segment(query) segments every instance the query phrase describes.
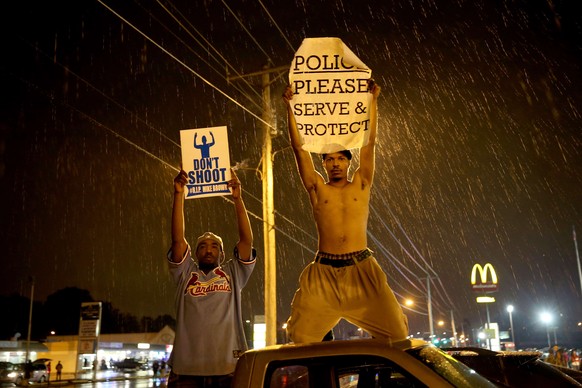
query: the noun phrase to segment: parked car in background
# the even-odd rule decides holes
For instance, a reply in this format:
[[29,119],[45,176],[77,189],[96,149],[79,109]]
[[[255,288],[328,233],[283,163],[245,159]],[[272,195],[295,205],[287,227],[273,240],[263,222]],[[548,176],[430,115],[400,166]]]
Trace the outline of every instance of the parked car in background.
[[34,382],[43,383],[48,381],[48,371],[44,359],[40,360],[37,360],[32,363],[31,375],[29,381],[30,382]]
[[[26,382],[25,378],[26,374],[25,369],[26,365],[23,363],[19,364],[15,364],[8,362],[0,362],[0,383],[12,383],[16,385],[21,385]],[[27,382],[40,383],[48,382],[48,373],[46,365],[45,366],[46,359],[41,359],[31,363],[30,366],[30,377]]]
[[118,369],[119,370],[129,371],[146,370],[148,367],[147,362],[142,361],[132,358],[126,358],[125,360],[119,361],[113,363],[114,368]]
[[277,345],[245,352],[238,360],[234,376],[233,386],[239,388],[252,388],[256,387],[271,388],[320,388],[393,387],[465,387],[469,388],[496,387],[492,383],[462,363],[454,359],[431,344],[421,340],[408,340],[392,343],[386,340],[374,339],[320,342],[308,344],[299,344]]
[[541,360],[542,352],[530,352],[508,351],[499,352],[486,349],[469,347],[460,348],[448,348],[442,349],[456,359],[462,362],[483,376],[502,387],[511,387],[515,388],[528,387],[582,387],[582,372],[566,368],[558,368]]
[[12,383],[18,385],[20,385],[23,377],[19,365],[8,362],[0,362],[0,383],[4,384],[5,383]]

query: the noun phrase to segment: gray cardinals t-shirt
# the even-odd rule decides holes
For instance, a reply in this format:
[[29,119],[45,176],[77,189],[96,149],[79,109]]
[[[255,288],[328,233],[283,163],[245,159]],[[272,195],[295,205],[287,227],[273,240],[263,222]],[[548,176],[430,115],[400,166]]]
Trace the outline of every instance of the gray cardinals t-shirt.
[[256,260],[256,252],[253,248],[250,261],[240,261],[236,247],[234,253],[235,259],[229,261],[206,274],[199,269],[197,263],[192,259],[190,245],[181,262],[175,263],[170,260],[171,250],[168,254],[168,262],[170,273],[177,286],[175,298],[176,308],[176,333],[173,349],[168,363],[175,374],[203,376],[224,375],[234,372],[237,360],[236,355],[247,348],[242,321],[241,302],[241,290],[246,284],[254,268]]

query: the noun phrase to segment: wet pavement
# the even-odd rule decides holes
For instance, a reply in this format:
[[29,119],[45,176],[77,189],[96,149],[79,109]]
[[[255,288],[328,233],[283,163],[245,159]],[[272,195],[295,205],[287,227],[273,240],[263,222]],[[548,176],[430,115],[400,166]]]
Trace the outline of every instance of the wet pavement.
[[167,373],[160,374],[159,372],[154,378],[152,371],[122,371],[108,370],[106,371],[99,371],[95,373],[83,373],[75,375],[71,374],[63,374],[61,380],[56,381],[53,373],[50,379],[47,383],[37,383],[29,384],[32,386],[52,386],[56,387],[85,386],[110,387],[120,386],[137,388],[144,387],[166,387]]

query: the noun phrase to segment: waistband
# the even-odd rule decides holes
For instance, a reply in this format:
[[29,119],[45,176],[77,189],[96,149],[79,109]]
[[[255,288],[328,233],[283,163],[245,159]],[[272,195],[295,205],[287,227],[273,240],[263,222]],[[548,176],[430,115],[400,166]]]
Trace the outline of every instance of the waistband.
[[359,251],[342,254],[334,254],[318,251],[314,261],[321,264],[328,265],[335,267],[342,267],[354,265],[357,262],[363,261],[365,259],[373,255],[373,253],[368,247],[366,249]]

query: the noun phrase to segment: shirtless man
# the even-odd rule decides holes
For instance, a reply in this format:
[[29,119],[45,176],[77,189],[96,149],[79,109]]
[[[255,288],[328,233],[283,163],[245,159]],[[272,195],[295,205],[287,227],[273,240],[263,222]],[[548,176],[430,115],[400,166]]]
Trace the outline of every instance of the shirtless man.
[[374,174],[376,133],[377,129],[377,100],[381,88],[369,80],[369,91],[373,96],[370,112],[370,131],[368,144],[360,149],[360,165],[350,181],[347,176],[353,154],[348,150],[322,155],[323,166],[328,176],[327,182],[315,169],[310,153],[302,149],[302,144],[292,109],[293,92],[289,86],[282,96],[287,106],[289,134],[300,176],[309,196],[318,232],[318,251],[314,261],[305,268],[300,277],[300,285],[293,298],[291,315],[287,322],[287,334],[294,343],[319,342],[343,318],[366,331],[375,338],[387,338],[393,341],[404,340],[408,334],[407,320],[391,289],[388,285],[386,276],[367,246],[367,227],[370,193]]

